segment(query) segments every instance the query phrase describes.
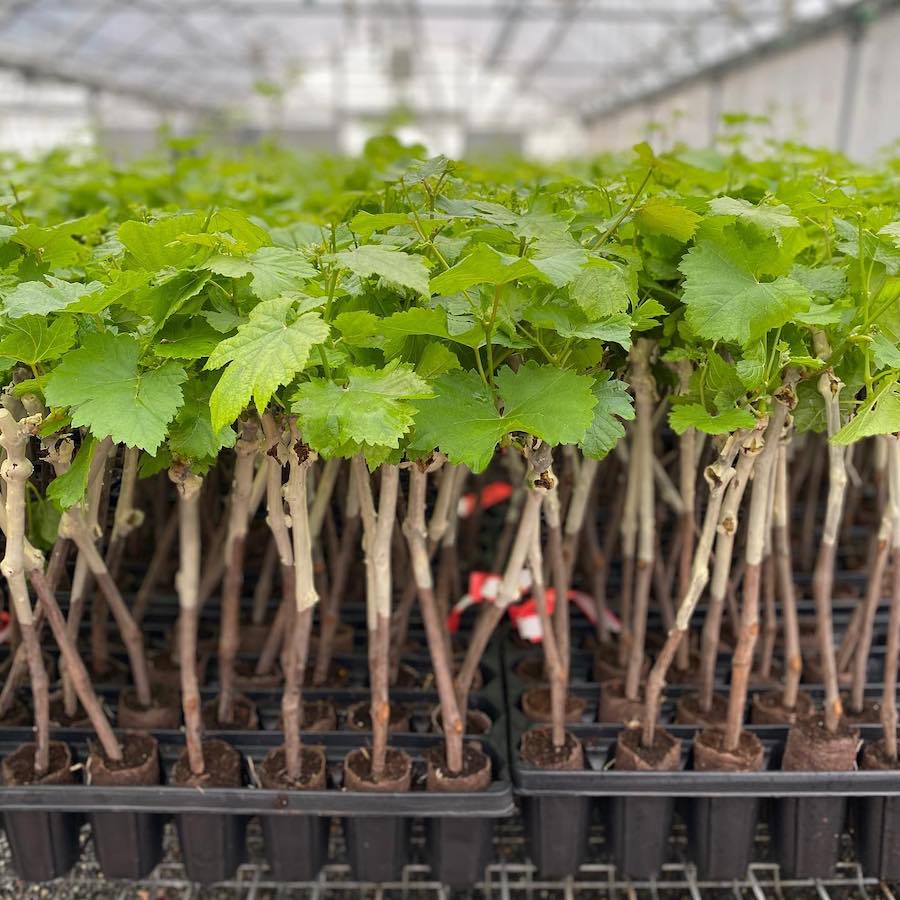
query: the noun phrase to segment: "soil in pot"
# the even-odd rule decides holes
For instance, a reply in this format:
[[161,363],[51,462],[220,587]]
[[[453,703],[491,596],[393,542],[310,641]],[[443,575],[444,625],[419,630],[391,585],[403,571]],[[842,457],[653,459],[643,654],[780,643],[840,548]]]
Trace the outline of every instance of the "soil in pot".
[[51,727],[60,728],[91,728],[90,720],[80,704],[77,704],[75,714],[70,717],[66,712],[62,693],[55,693],[50,696],[50,710],[49,715]]
[[253,691],[277,689],[284,680],[279,666],[275,663],[271,672],[260,675],[255,673],[255,662],[248,659],[238,659],[235,663],[235,685],[238,689]]
[[720,694],[713,694],[709,711],[702,710],[700,706],[700,696],[696,693],[690,693],[681,695],[677,700],[675,720],[678,725],[695,725],[703,727],[716,727],[724,724],[727,715],[728,699]]
[[[522,797],[527,853],[543,877],[556,879],[573,876],[585,859],[590,829],[592,802],[590,797],[575,793],[555,795]],[[558,748],[553,745],[552,730],[548,725],[530,729],[522,736],[519,751],[523,760],[536,767],[548,770],[578,771],[585,767],[584,748],[575,736],[566,731],[564,745]]]
[[[170,652],[165,650],[158,650],[149,654],[147,659],[149,676],[152,683],[166,686],[176,690],[180,689],[180,668],[177,661],[173,659]],[[196,663],[197,669],[197,678],[200,685],[204,684],[209,658],[208,654],[204,653],[199,655]]]
[[[10,848],[13,868],[20,878],[30,882],[45,881],[62,876],[73,866],[79,855],[79,826],[81,817],[77,814],[36,810],[7,811],[4,815],[6,833]],[[50,764],[48,773],[37,779],[34,770],[35,745],[31,743],[22,745],[4,759],[0,768],[4,784],[9,786],[63,784],[75,784],[75,778],[72,769],[72,756],[67,744],[51,740],[49,748]]]
[[415,690],[421,686],[423,680],[421,675],[415,668],[401,663],[399,667],[396,678],[392,684],[393,687],[399,690]]
[[802,691],[798,692],[795,706],[790,710],[783,705],[783,690],[776,690],[753,694],[751,705],[751,722],[755,725],[792,725],[799,721],[815,717],[817,713],[816,706],[810,695]]
[[[340,622],[337,626],[333,640],[332,647],[332,652],[337,654],[344,655],[352,654],[354,650],[354,628],[350,623],[344,622]],[[310,638],[309,652],[314,659],[318,651],[319,639],[319,634],[312,634]]]
[[[325,679],[321,685],[316,685],[316,687],[338,689],[346,687],[350,680],[351,672],[348,666],[342,664],[332,660],[329,666]],[[313,685],[314,664],[310,663],[306,668],[304,684]]]
[[[465,734],[470,735],[487,735],[493,726],[491,718],[481,710],[469,709],[466,715],[466,721]],[[442,713],[440,705],[431,709],[430,718],[432,732],[443,734]]]
[[[689,852],[702,878],[709,880],[728,880],[743,877],[752,858],[754,841],[759,811],[758,797],[695,797],[688,802]],[[764,749],[757,736],[747,731],[741,732],[737,749],[733,751],[726,750],[724,743],[725,731],[719,727],[705,730],[695,737],[693,745],[693,768],[697,771],[752,772],[760,771],[764,766]]]
[[234,699],[234,721],[230,723],[221,723],[218,718],[218,698],[214,698],[203,703],[202,708],[203,725],[206,730],[222,730],[229,731],[256,730],[259,726],[258,714],[255,702],[242,695],[237,695]]
[[[94,812],[90,817],[95,848],[101,869],[107,878],[141,879],[157,865],[162,854],[162,841],[164,817],[148,813],[124,812]],[[121,761],[110,761],[99,744],[92,744],[86,767],[89,784],[99,786],[154,786],[160,784],[160,768],[158,743],[151,735],[131,731],[120,738],[123,757]]]
[[[345,721],[346,728],[353,731],[368,732],[372,730],[370,703],[366,700],[354,704],[348,708]],[[411,731],[409,711],[405,706],[398,704],[390,704],[390,716],[388,728],[389,733],[399,733]]]
[[[783,870],[791,877],[806,878],[824,878],[832,872],[839,855],[841,834],[844,828],[847,804],[846,797],[835,796],[785,798],[777,802],[774,821],[775,841]],[[782,769],[786,771],[850,771],[855,767],[859,741],[859,732],[843,720],[834,735],[827,731],[822,720],[817,717],[795,723],[790,729],[782,759]]]
[[[653,878],[666,860],[668,852],[668,841],[674,810],[673,797],[624,796],[611,798],[607,834],[611,836],[613,855],[617,867],[630,878]],[[640,727],[624,729],[618,736],[615,752],[615,768],[619,771],[674,771],[681,768],[681,742],[662,728],[656,727],[652,747],[642,747]]]
[[[336,708],[332,702],[324,699],[303,700],[301,715],[301,732],[318,732],[333,731],[337,729],[337,715]],[[283,729],[283,719],[279,712],[278,723],[279,729]]]
[[638,700],[631,700],[625,697],[623,681],[612,680],[601,684],[597,718],[598,722],[621,724],[640,720],[644,712],[643,689]]
[[[857,799],[856,822],[856,848],[865,875],[891,881],[900,880],[900,796],[871,796]],[[886,755],[883,740],[865,744],[861,758],[861,769],[871,771],[895,771],[900,769],[899,763]]]
[[[531,722],[540,723],[550,723],[552,718],[550,688],[545,686],[528,688],[522,695],[520,702],[522,710]],[[569,693],[566,697],[565,718],[566,723],[577,723],[582,721],[586,706],[585,698]]]
[[514,668],[514,672],[517,677],[524,682],[532,684],[539,683],[546,683],[548,680],[543,654],[538,656],[527,656],[518,661]]
[[[374,882],[395,881],[400,878],[408,858],[411,818],[404,816],[353,816],[345,819],[343,823],[351,869],[359,880]],[[343,768],[343,786],[347,791],[370,792],[408,792],[411,785],[412,766],[410,757],[404,752],[395,748],[387,747],[384,772],[377,782],[373,779],[371,771],[371,750],[362,746],[353,750],[345,757]]]
[[4,728],[29,727],[33,721],[33,716],[26,704],[17,698],[13,698],[9,711],[0,720],[0,727]]
[[844,718],[847,723],[853,725],[879,725],[881,722],[881,705],[879,701],[873,698],[864,698],[862,709],[857,711],[852,709],[849,697],[842,697]]
[[[492,843],[494,820],[490,818],[447,816],[426,818],[426,854],[434,879],[453,888],[471,886],[483,878],[484,872],[491,860],[493,848]],[[490,785],[492,777],[491,759],[475,744],[466,742],[463,752],[463,765],[460,772],[451,774],[446,767],[446,746],[442,744],[429,749],[425,754],[427,767],[426,790],[437,792],[472,792],[486,790]]]
[[[230,878],[245,857],[244,835],[247,818],[227,813],[182,813],[175,816],[176,825],[185,869],[190,880],[208,884]],[[243,784],[243,770],[241,753],[221,739],[207,739],[202,746],[206,769],[203,775],[195,776],[191,771],[186,749],[182,751],[172,768],[171,782],[179,787],[216,788],[240,788]]]
[[[330,818],[322,816],[294,814],[278,816],[261,816],[266,858],[277,881],[307,881],[315,879],[326,861]],[[289,778],[286,770],[284,746],[270,751],[256,770],[262,788],[283,791],[306,790],[321,791],[326,789],[327,775],[326,758],[323,748],[303,746],[300,752],[301,771],[298,779]]]
[[181,722],[181,712],[178,692],[163,685],[151,685],[151,703],[149,707],[142,707],[138,701],[134,688],[126,688],[119,695],[116,714],[117,725],[122,728],[141,730],[164,730],[179,729]]

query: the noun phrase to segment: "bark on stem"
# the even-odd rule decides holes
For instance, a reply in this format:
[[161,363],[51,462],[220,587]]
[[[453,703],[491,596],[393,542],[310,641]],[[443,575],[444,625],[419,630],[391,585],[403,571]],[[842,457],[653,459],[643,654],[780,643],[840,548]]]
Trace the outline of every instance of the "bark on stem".
[[333,654],[334,641],[340,616],[340,610],[351,571],[360,530],[359,500],[355,482],[356,476],[352,466],[348,480],[342,531],[338,554],[332,565],[332,575],[326,600],[322,605],[320,634],[313,676],[313,685],[322,686],[327,678]]
[[165,568],[168,564],[179,528],[179,517],[176,511],[172,511],[168,516],[161,535],[155,544],[151,558],[134,600],[133,611],[133,617],[139,625],[142,621],[148,605]]
[[713,570],[710,586],[710,595],[701,638],[701,678],[699,696],[701,710],[708,713],[712,707],[715,673],[722,619],[736,535],[738,530],[740,507],[757,455],[755,431],[742,448],[731,483],[726,491],[718,523]]
[[114,516],[114,521],[106,556],[106,565],[113,578],[117,578],[120,569],[126,538],[143,523],[143,513],[134,507],[134,498],[140,452],[137,448],[127,447],[124,452],[123,468],[118,499]]
[[35,718],[35,744],[34,771],[36,776],[43,776],[49,770],[49,682],[43,660],[25,575],[25,538],[26,486],[33,472],[33,466],[27,454],[27,446],[31,433],[31,426],[27,419],[18,423],[7,409],[0,409],[0,443],[6,451],[6,457],[0,464],[0,473],[6,486],[5,507],[5,551],[0,567],[8,586],[13,607],[19,626],[30,678]]
[[[889,502],[885,502],[877,540],[875,555],[868,570],[866,594],[864,600],[860,636],[854,658],[853,675],[851,690],[850,705],[853,712],[859,713],[863,711],[864,695],[869,654],[872,642],[874,619],[882,594],[883,581],[891,549],[891,540],[894,524],[894,511]],[[876,439],[887,441],[887,436]]]
[[111,610],[127,652],[138,702],[145,708],[151,706],[151,691],[142,633],[132,617],[130,612],[102,557],[97,549],[82,510],[72,508],[63,514],[60,525],[60,532],[75,543],[86,562]]
[[352,463],[355,469],[363,531],[363,543],[367,576],[367,596],[372,735],[373,741],[371,767],[372,779],[377,781],[384,773],[390,712],[389,689],[390,618],[392,584],[391,569],[391,541],[394,524],[399,483],[399,471],[396,465],[384,464],[380,467],[381,479],[378,508],[376,512],[369,476],[363,456],[354,456]]
[[254,481],[254,466],[258,450],[257,439],[258,427],[255,421],[245,418],[241,423],[240,436],[236,443],[236,460],[231,492],[227,534],[225,542],[225,571],[222,594],[220,636],[218,648],[218,666],[220,686],[217,714],[221,723],[233,722],[235,692],[235,661],[239,645],[240,596],[243,579],[243,569],[245,542],[249,524],[251,497]]
[[181,468],[173,468],[169,474],[177,489],[179,536],[179,567],[175,580],[179,600],[178,645],[182,706],[185,723],[185,739],[191,773],[198,777],[206,771],[202,747],[203,736],[199,686],[196,665],[197,634],[201,561],[201,538],[199,509],[202,481],[199,476]]
[[543,494],[533,488],[534,472],[526,474],[526,497],[518,529],[494,603],[484,603],[471,635],[464,659],[455,679],[458,708],[465,711],[468,707],[468,697],[472,682],[489,639],[510,603],[519,599],[521,574],[527,560],[533,533],[539,526]]
[[410,469],[409,492],[407,502],[407,514],[402,528],[408,545],[412,571],[420,603],[440,704],[448,770],[453,774],[461,772],[463,763],[463,738],[465,731],[465,721],[458,705],[453,683],[452,667],[434,597],[433,581],[428,546],[428,532],[426,524],[426,495],[429,466],[423,463],[414,462]]
[[802,672],[802,661],[790,538],[789,526],[787,445],[784,441],[779,448],[776,464],[775,493],[773,507],[773,554],[776,578],[776,586],[781,602],[783,617],[785,663],[786,671],[782,697],[784,708],[795,709]]
[[642,337],[632,349],[630,356],[631,364],[630,380],[635,396],[635,439],[632,451],[635,463],[634,472],[637,482],[638,501],[637,505],[638,525],[637,560],[635,575],[631,633],[632,641],[629,651],[625,680],[625,697],[630,700],[638,700],[641,671],[643,666],[646,623],[653,572],[655,529],[653,460],[653,385],[650,367],[651,341]]
[[307,479],[309,471],[317,457],[308,447],[300,442],[296,427],[292,421],[289,454],[289,478],[284,494],[290,512],[292,547],[294,566],[294,614],[283,657],[285,684],[282,700],[282,714],[285,736],[285,761],[288,778],[297,782],[301,775],[302,682],[307,660],[313,608],[319,599],[315,586],[310,521],[307,493]]
[[634,561],[637,535],[638,508],[640,489],[640,483],[638,471],[637,436],[637,424],[632,429],[630,447],[631,451],[627,459],[625,497],[620,527],[622,556],[622,567],[619,612],[621,623],[618,645],[618,666],[623,667],[627,665],[632,639],[632,605],[634,589],[635,569]]
[[[549,471],[544,478],[553,484],[546,492],[543,507],[547,531],[551,575],[554,587],[555,603],[552,620],[548,620],[543,630],[543,647],[550,681],[552,741],[555,747],[562,747],[565,742],[565,713],[570,661],[569,609],[568,602],[568,568],[565,560],[560,513],[560,504],[556,480]],[[531,561],[532,573],[541,567],[540,529],[535,529]],[[546,606],[543,583],[540,588],[535,588],[539,609]]]
[[783,430],[789,410],[797,403],[794,388],[797,378],[796,372],[788,371],[781,388],[775,393],[775,405],[766,430],[765,443],[759,455],[751,498],[748,519],[741,617],[737,644],[733,656],[731,682],[725,727],[724,748],[728,751],[737,751],[743,724],[749,679],[759,628],[759,607],[761,572],[766,532],[769,527],[770,487]]
[[833,637],[831,604],[837,545],[847,482],[845,459],[845,448],[829,441],[841,428],[840,395],[844,383],[829,368],[819,377],[818,388],[825,404],[828,444],[828,487],[825,519],[814,570],[812,586],[815,605],[821,670],[825,691],[824,721],[830,734],[836,731],[843,712],[839,691]]
[[725,493],[735,473],[734,462],[740,448],[747,436],[745,432],[740,432],[727,438],[716,461],[707,468],[704,477],[710,490],[702,528],[692,559],[691,577],[681,598],[676,616],[675,627],[668,633],[666,641],[649,674],[647,681],[642,743],[646,747],[653,747],[658,711],[667,673],[676,655],[678,647],[687,631],[698,602],[709,580],[709,564]]
[[898,714],[896,697],[898,661],[900,654],[900,438],[891,435],[888,439],[889,452],[888,469],[889,491],[889,502],[892,509],[893,521],[891,540],[893,565],[890,607],[883,681],[883,693],[881,705],[881,716],[884,733],[884,744],[886,755],[895,762],[898,756],[897,735]]

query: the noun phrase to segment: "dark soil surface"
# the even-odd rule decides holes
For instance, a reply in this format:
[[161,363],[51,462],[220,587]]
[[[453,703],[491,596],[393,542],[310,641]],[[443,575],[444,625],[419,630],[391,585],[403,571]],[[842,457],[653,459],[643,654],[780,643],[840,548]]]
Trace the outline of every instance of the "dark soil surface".
[[782,769],[786,771],[848,771],[854,768],[859,745],[859,731],[844,721],[840,722],[834,735],[827,731],[821,719],[815,718],[797,723],[790,729],[782,761]]
[[578,770],[584,768],[584,759],[583,748],[575,736],[568,732],[565,733],[565,743],[560,747],[553,746],[552,733],[549,727],[531,729],[523,735],[520,750],[522,757],[528,762],[538,768],[554,770]]
[[694,743],[694,770],[699,771],[721,771],[754,772],[762,770],[764,760],[763,747],[757,736],[744,730],[740,733],[737,749],[727,750],[725,746],[725,733],[722,728],[706,729],[696,737]]
[[181,754],[172,769],[172,783],[178,786],[191,786],[204,788],[227,788],[242,787],[243,781],[241,753],[222,740],[212,739],[203,742],[203,753],[206,770],[203,775],[196,776],[191,772],[186,749]]
[[446,755],[446,746],[442,744],[429,749],[425,754],[428,765],[427,789],[431,791],[444,792],[456,792],[485,790],[491,783],[491,765],[490,758],[474,744],[468,743],[463,747],[463,765],[458,773],[450,773],[447,768]]
[[37,778],[34,770],[35,744],[31,743],[22,745],[4,759],[2,765],[4,784],[21,786],[35,784],[59,784],[74,783],[75,777],[71,770],[72,758],[67,746],[61,742],[51,741],[49,747],[49,768],[47,774]]
[[371,748],[361,748],[350,752],[344,760],[344,787],[349,790],[380,791],[410,790],[411,761],[407,754],[397,749],[387,747],[384,770],[378,781],[373,778],[371,768]]
[[159,784],[160,778],[158,744],[154,738],[149,735],[135,732],[123,735],[120,739],[123,760],[116,761],[109,759],[100,744],[92,744],[87,766],[90,776],[91,784],[102,785],[148,785]]
[[326,788],[326,765],[324,752],[320,748],[302,747],[300,753],[301,771],[298,779],[291,779],[287,774],[285,760],[285,747],[280,747],[270,752],[257,768],[259,779],[263,787],[268,789],[307,790],[321,790]]
[[657,726],[652,746],[646,748],[642,744],[642,730],[638,728],[625,729],[619,735],[616,746],[615,766],[618,771],[675,771],[681,767],[681,741],[675,738],[663,729]]
[[[549,687],[535,687],[527,690],[522,694],[521,705],[527,717],[533,722],[549,722],[552,716],[551,705],[551,696]],[[584,698],[571,694],[567,694],[565,708],[565,722],[576,723],[581,721],[586,705]]]

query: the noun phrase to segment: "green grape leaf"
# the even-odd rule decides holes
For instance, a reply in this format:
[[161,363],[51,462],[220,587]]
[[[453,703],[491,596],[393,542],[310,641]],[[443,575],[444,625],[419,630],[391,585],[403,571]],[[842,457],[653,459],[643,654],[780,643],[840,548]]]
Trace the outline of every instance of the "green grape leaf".
[[769,282],[760,282],[742,262],[732,257],[723,247],[709,241],[702,241],[691,249],[682,260],[680,268],[685,277],[683,300],[687,308],[686,320],[696,334],[705,339],[737,341],[743,345],[788,322],[794,314],[808,307],[810,298],[806,288],[789,278],[781,277]]
[[620,420],[633,420],[635,416],[634,408],[626,384],[620,380],[612,379],[608,373],[601,373],[594,383],[593,392],[597,400],[591,424],[579,445],[586,456],[596,459],[603,459],[626,433]]
[[473,326],[459,333],[451,333],[448,327],[446,310],[437,308],[429,309],[415,307],[396,313],[381,320],[380,329],[385,338],[384,345],[385,354],[389,358],[399,353],[407,336],[426,335],[446,339],[471,347],[478,347],[483,341],[483,332],[479,327]]
[[33,314],[44,316],[67,308],[83,297],[100,292],[104,287],[101,283],[93,281],[86,284],[67,281],[48,275],[45,281],[26,281],[19,284],[3,297],[2,311],[10,320]]
[[198,461],[215,458],[221,450],[232,447],[237,435],[229,425],[224,425],[217,429],[213,427],[211,416],[210,398],[213,387],[211,379],[193,377],[184,386],[184,404],[178,412],[169,430],[168,446],[174,455],[185,460]]
[[683,243],[688,242],[693,235],[701,216],[689,209],[665,198],[657,196],[649,199],[636,214],[636,219],[642,231],[656,235],[662,235],[673,238]]
[[527,362],[516,371],[509,368],[502,369],[496,378],[500,395],[504,405],[504,419],[509,423],[516,423],[510,430],[523,431],[540,438],[553,446],[581,441],[592,422],[592,415],[597,399],[593,392],[593,381],[590,377],[548,365],[540,365],[532,360]]
[[304,438],[315,449],[326,452],[347,444],[369,447],[398,448],[400,440],[412,427],[415,408],[410,401],[431,397],[432,391],[428,384],[407,365],[394,362],[381,369],[373,367],[356,367],[349,369],[347,383],[343,386],[324,379],[314,379],[299,385],[291,400]]
[[722,196],[709,201],[710,212],[714,215],[734,217],[750,224],[765,234],[772,234],[780,245],[782,239],[781,230],[799,227],[799,222],[788,207],[782,204],[774,205],[763,204],[754,205],[745,199]]
[[490,392],[476,373],[469,371],[455,371],[437,378],[434,382],[435,397],[416,403],[415,434],[409,449],[424,454],[438,448],[454,463],[467,465],[474,473],[482,472],[492,460],[498,442],[507,430],[505,422],[498,412]]
[[458,263],[431,280],[430,288],[432,294],[447,295],[458,293],[480,284],[501,285],[535,274],[531,261],[518,257],[504,256],[486,244],[479,244]]
[[141,370],[139,366],[139,345],[131,335],[94,334],[86,335],[81,347],[68,353],[48,377],[44,392],[48,405],[70,408],[73,426],[86,426],[98,440],[110,435],[115,442],[154,453],[165,437],[167,427],[183,403],[182,385],[186,379],[186,371],[171,361],[155,369]]
[[233,278],[240,278],[251,275],[251,289],[256,297],[263,301],[273,300],[282,294],[297,291],[305,281],[316,276],[316,270],[301,252],[280,247],[263,246],[247,257],[242,257],[219,255],[213,257],[205,263],[205,267],[216,274]]
[[676,434],[681,435],[689,428],[693,428],[710,435],[715,435],[731,433],[739,429],[753,428],[756,419],[748,409],[735,409],[727,410],[717,415],[710,414],[702,404],[691,403],[677,405],[669,412],[669,423]]
[[76,320],[70,316],[58,318],[48,325],[45,317],[30,315],[8,321],[3,324],[0,340],[0,356],[9,357],[32,367],[43,361],[57,359],[67,352],[75,343]]
[[807,266],[795,263],[790,272],[790,278],[806,287],[813,294],[821,294],[831,300],[836,300],[845,294],[847,290],[846,270],[842,267],[831,265]]
[[377,276],[390,284],[410,289],[426,297],[429,293],[429,269],[427,260],[419,255],[406,253],[386,246],[374,245],[363,245],[351,250],[342,251],[334,255],[335,262],[362,278]]
[[204,368],[211,369],[226,367],[211,395],[212,425],[216,430],[234,421],[253,398],[258,410],[264,410],[276,389],[288,383],[306,366],[311,349],[328,338],[329,328],[318,313],[296,314],[294,298],[281,297],[259,303],[250,313],[248,320],[238,328],[236,334],[220,342],[210,355]]
[[[874,360],[876,365],[879,369],[886,368],[900,368],[900,347],[886,336],[882,334],[877,334],[872,337],[871,346]],[[0,353],[5,353],[2,343],[0,345]]]
[[201,248],[176,242],[179,236],[186,233],[197,233],[203,230],[206,218],[200,213],[186,213],[158,219],[152,222],[126,221],[119,226],[117,235],[119,241],[139,268],[154,272],[169,268],[186,268],[199,259],[202,252]]
[[432,380],[438,376],[462,367],[459,360],[452,350],[440,343],[428,343],[415,367],[415,372],[428,381]]
[[221,340],[221,334],[202,318],[187,317],[171,319],[157,335],[152,351],[161,358],[189,359],[199,359],[207,357],[215,348]]
[[379,342],[378,338],[380,327],[380,320],[375,314],[366,310],[358,310],[340,313],[333,321],[334,327],[340,332],[342,340],[350,346],[365,347],[377,346]]
[[889,237],[897,248],[900,249],[900,220],[889,223],[879,230],[878,234]]
[[86,491],[90,467],[96,443],[93,437],[89,433],[82,442],[70,465],[68,471],[57,477],[51,482],[47,489],[47,496],[59,510],[66,510],[80,503],[84,498]]
[[831,439],[834,444],[849,445],[866,437],[900,433],[900,394],[896,385],[888,383],[887,387],[876,394],[873,399],[862,406],[857,412]]
[[607,259],[593,258],[588,264],[576,277],[569,288],[571,296],[589,319],[600,319],[627,311],[634,292],[631,278],[627,269]]

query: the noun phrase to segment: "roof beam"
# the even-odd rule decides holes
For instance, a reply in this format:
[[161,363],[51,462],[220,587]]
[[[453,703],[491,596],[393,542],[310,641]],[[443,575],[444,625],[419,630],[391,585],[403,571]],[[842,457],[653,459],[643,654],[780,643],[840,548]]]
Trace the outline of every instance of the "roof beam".
[[131,98],[155,107],[182,109],[205,114],[216,114],[222,112],[221,107],[198,102],[185,96],[184,91],[160,92],[114,82],[107,76],[67,69],[63,65],[15,53],[14,48],[1,47],[0,52],[0,68],[20,72],[25,78],[45,79],[78,86]]
[[582,121],[588,126],[632,106],[661,99],[696,84],[720,78],[730,72],[791,48],[804,45],[838,30],[872,20],[894,9],[900,9],[900,0],[858,0],[853,4],[832,10],[812,21],[799,22],[770,39],[756,43],[743,52],[699,68],[684,77],[674,79],[662,85],[614,99],[609,103],[584,111]]

